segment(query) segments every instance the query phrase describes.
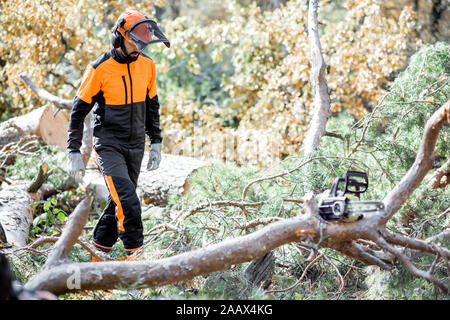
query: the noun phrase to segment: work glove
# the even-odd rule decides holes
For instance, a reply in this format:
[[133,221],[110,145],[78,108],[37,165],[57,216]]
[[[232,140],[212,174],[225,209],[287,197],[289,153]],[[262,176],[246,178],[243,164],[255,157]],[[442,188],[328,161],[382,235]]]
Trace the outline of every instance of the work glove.
[[70,152],[68,156],[68,166],[67,170],[68,170],[70,176],[74,178],[77,181],[81,180],[85,173],[85,168],[83,160],[80,152]]
[[150,145],[150,147],[149,160],[147,166],[147,170],[155,170],[158,168],[161,161],[161,152],[162,144],[160,143],[154,143]]

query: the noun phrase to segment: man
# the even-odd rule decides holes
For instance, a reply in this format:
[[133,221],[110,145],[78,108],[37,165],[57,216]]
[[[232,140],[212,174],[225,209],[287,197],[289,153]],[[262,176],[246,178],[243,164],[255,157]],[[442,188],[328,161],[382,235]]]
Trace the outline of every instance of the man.
[[122,240],[128,259],[143,245],[143,232],[140,201],[136,193],[136,188],[145,146],[145,133],[151,140],[149,160],[147,170],[156,170],[161,160],[161,134],[159,118],[159,104],[156,90],[155,63],[142,52],[149,43],[162,42],[169,48],[170,43],[153,20],[134,10],[128,10],[120,15],[112,31],[112,49],[102,55],[94,62],[87,66],[79,89],[74,99],[68,130],[69,173],[77,180],[83,175],[85,170],[80,151],[82,140],[84,118],[94,107],[94,147],[97,157],[97,162],[101,170],[110,193],[106,207],[94,230],[93,241],[96,248],[108,254],[118,238]]

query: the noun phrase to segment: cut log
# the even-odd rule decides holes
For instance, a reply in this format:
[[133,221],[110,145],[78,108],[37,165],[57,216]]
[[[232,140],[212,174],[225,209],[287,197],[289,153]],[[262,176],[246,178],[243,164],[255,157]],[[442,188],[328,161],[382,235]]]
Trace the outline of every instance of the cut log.
[[60,110],[57,113],[57,108],[52,105],[47,105],[40,120],[40,127],[39,125],[40,135],[44,142],[48,145],[53,145],[58,146],[61,150],[66,150],[67,146],[67,133],[69,120],[69,116],[68,112],[64,110]]
[[166,154],[162,154],[162,159],[159,168],[153,171],[147,171],[148,155],[150,154],[146,150],[142,163],[140,176],[139,176],[137,192],[142,198],[145,204],[149,205],[150,204],[157,206],[166,206],[169,194],[185,194],[188,188],[188,177],[199,168],[206,165],[206,163],[200,160],[190,157]]
[[69,119],[69,115],[65,110],[61,110],[54,116],[57,110],[57,108],[50,104],[48,104],[22,116],[12,118],[0,124],[0,147],[12,142],[17,142],[23,137],[33,135],[41,137],[46,144],[57,146],[62,149],[65,150],[67,146],[67,131]]
[[26,245],[29,234],[29,230],[33,220],[33,214],[34,210],[33,207],[34,199],[27,191],[27,185],[17,185],[13,186],[7,185],[0,190],[0,223],[2,224],[5,234],[7,242],[13,247],[22,247]]

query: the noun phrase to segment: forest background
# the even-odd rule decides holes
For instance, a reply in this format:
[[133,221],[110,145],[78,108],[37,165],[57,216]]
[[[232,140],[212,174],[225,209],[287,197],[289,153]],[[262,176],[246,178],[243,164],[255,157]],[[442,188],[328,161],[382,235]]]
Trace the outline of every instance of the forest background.
[[[206,198],[212,201],[239,198],[246,183],[266,173],[295,167],[303,140],[312,117],[314,93],[310,79],[310,44],[308,38],[308,1],[248,1],[244,0],[156,1],[42,1],[2,1],[0,8],[0,122],[28,112],[46,104],[24,82],[20,75],[27,73],[38,86],[63,99],[73,99],[86,65],[110,47],[110,32],[120,12],[127,8],[134,8],[156,18],[171,42],[171,49],[155,45],[146,52],[156,63],[158,89],[161,105],[161,123],[163,135],[163,152],[217,161],[195,173],[190,182],[190,191],[185,195],[171,198],[166,208],[170,212],[187,211]],[[300,197],[309,189],[319,193],[328,188],[335,177],[343,175],[347,169],[356,169],[368,172],[371,183],[367,199],[382,199],[398,182],[413,163],[422,135],[425,122],[434,111],[449,99],[450,45],[450,13],[447,1],[407,1],[319,1],[320,39],[327,68],[326,73],[332,112],[317,155],[328,159],[316,163],[311,174],[298,169],[289,179],[261,186],[247,197],[256,202],[270,199],[269,203],[250,213],[247,218],[287,217],[301,213],[301,207],[284,203],[288,186],[296,185],[288,194]],[[395,298],[432,299],[448,297],[427,281],[413,276],[401,264],[390,271],[364,265],[325,249],[327,259],[307,269],[309,250],[292,244],[276,249],[277,262],[273,278],[273,288],[290,288],[305,270],[304,284],[285,291],[271,293],[246,284],[243,274],[246,265],[162,288],[118,290],[115,297],[157,298],[162,296],[177,297],[312,299],[372,299]],[[436,146],[437,158],[431,172],[391,222],[390,228],[405,235],[428,239],[448,229],[449,189],[448,185],[449,139],[448,126],[442,130]],[[201,216],[195,215],[187,220],[184,235],[161,233],[154,246],[167,256],[223,240],[225,230],[236,236],[246,232],[213,215]],[[30,260],[13,262],[18,278],[25,282],[41,264]],[[5,169],[10,177],[28,178],[25,169],[34,161],[24,156]],[[32,237],[53,232],[38,220],[32,231]],[[433,173],[445,167],[444,179],[430,188]],[[53,204],[67,214],[63,202],[76,201],[73,194],[63,194],[66,199]],[[60,150],[43,148],[42,154],[51,153],[54,159],[65,160]],[[232,222],[243,222],[236,208],[226,211]],[[448,278],[447,266],[443,263],[435,267],[442,280]],[[165,217],[155,217],[145,222],[150,229],[162,222]],[[416,257],[420,265],[431,265],[434,261],[427,255]],[[64,172],[51,178],[56,185],[65,179]],[[80,250],[72,258],[82,260],[86,258]],[[95,298],[106,298],[102,293],[94,293]],[[66,298],[81,298],[70,294]]]

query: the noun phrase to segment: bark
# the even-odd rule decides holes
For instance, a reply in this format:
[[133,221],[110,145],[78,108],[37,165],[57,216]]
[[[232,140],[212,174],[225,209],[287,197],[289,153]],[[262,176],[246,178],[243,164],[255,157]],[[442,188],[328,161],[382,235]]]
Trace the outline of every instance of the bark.
[[448,184],[450,183],[450,157],[441,167],[436,170],[427,186],[428,188],[432,189],[443,188]]
[[38,175],[28,188],[27,191],[33,193],[37,192],[37,191],[48,178],[48,177],[53,171],[48,172],[48,165],[45,161],[40,167],[40,169]]
[[268,252],[270,253],[265,254],[260,258],[254,261],[246,268],[245,273],[249,281],[255,286],[259,286],[266,289],[270,286],[275,266],[275,258],[273,252]]
[[327,121],[331,113],[330,106],[330,100],[327,83],[325,76],[326,72],[326,64],[323,57],[319,35],[318,19],[317,15],[318,5],[318,0],[309,0],[308,25],[308,33],[311,49],[311,80],[314,90],[314,111],[309,130],[303,142],[303,146],[304,156],[307,158],[313,157],[319,145],[321,137],[324,135]]
[[27,135],[33,135],[40,136],[39,123],[44,111],[47,106],[43,106],[28,113],[22,116],[12,118],[0,124],[0,144],[3,146],[10,143],[14,142],[18,142],[21,138]]

